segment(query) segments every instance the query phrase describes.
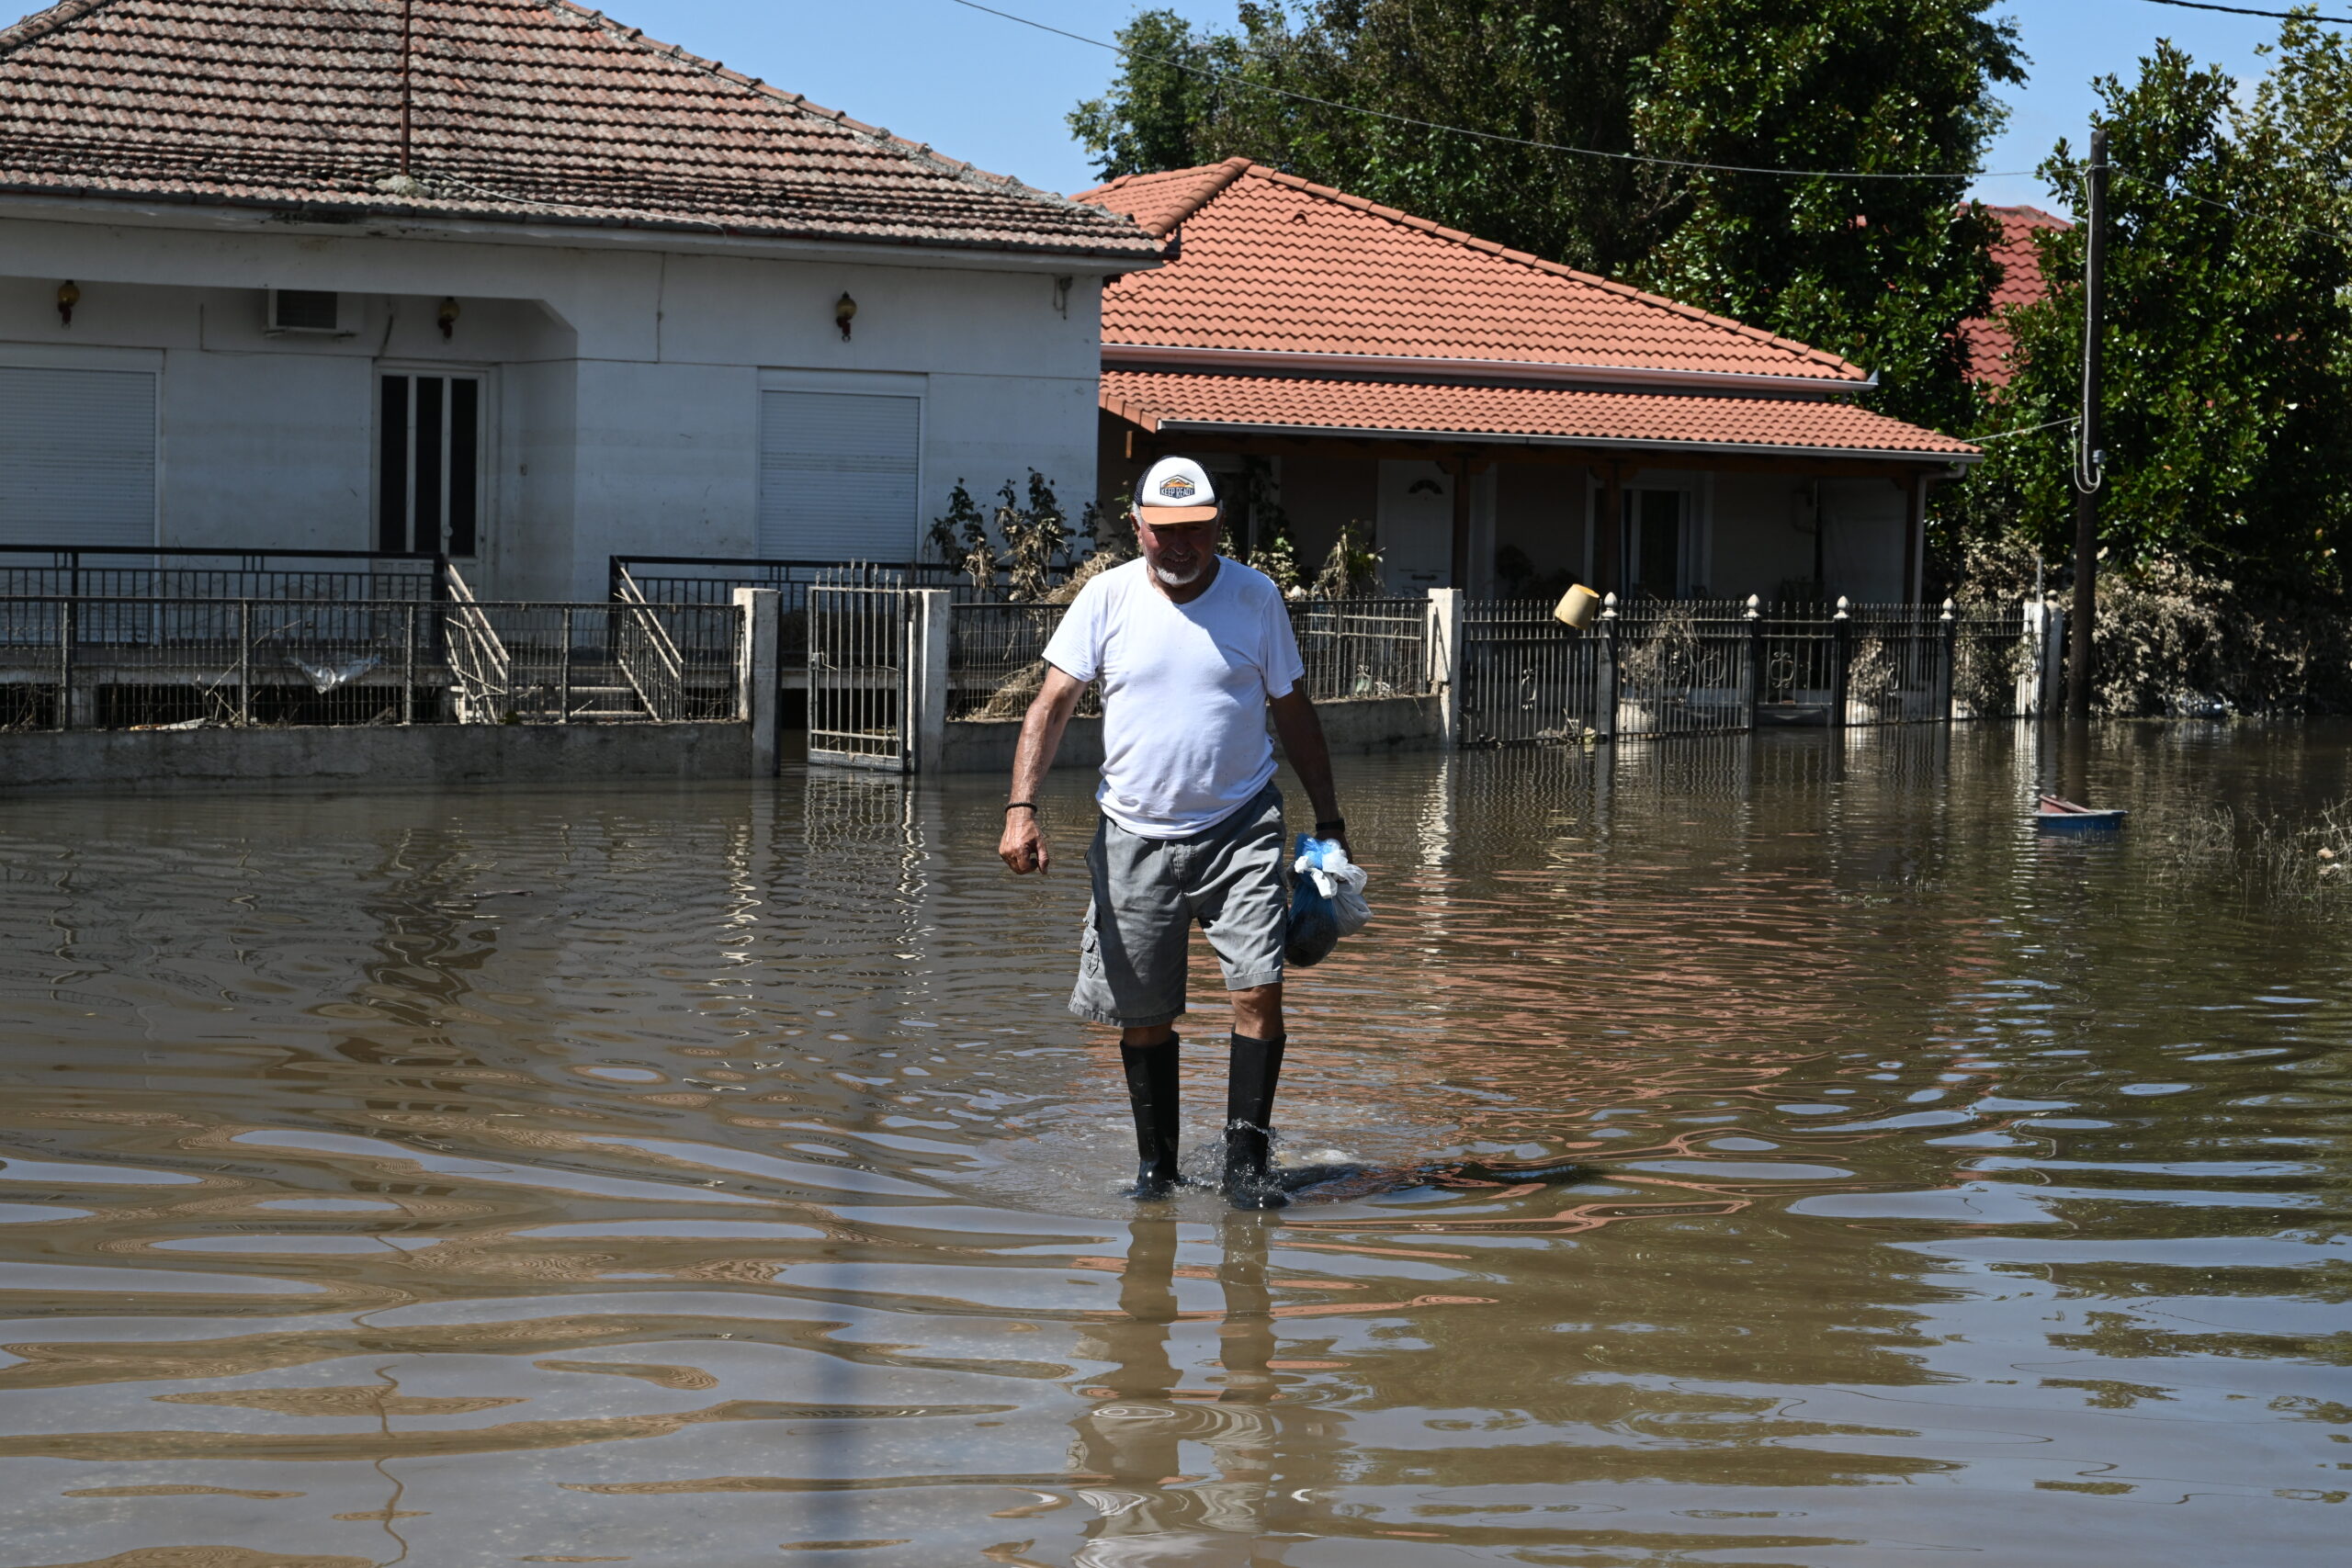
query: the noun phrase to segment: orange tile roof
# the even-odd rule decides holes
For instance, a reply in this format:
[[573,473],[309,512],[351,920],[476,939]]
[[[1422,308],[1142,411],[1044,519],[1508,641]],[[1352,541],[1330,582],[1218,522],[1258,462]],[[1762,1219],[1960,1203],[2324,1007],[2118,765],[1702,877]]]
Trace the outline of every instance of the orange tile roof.
[[409,45],[410,177],[401,178],[402,6],[384,0],[67,0],[0,31],[0,193],[239,204],[311,211],[643,226],[750,235],[1039,252],[1145,264],[1159,247],[1129,221],[960,163],[671,46],[567,0],[416,0]]
[[1125,276],[1105,290],[1102,321],[1107,353],[1123,344],[1511,362],[1519,364],[1763,376],[1825,388],[1865,382],[1862,369],[1822,351],[1237,158],[1204,168],[1126,176],[1073,198],[1132,216],[1148,232],[1172,238],[1169,265]]
[[1102,408],[1149,432],[1220,427],[1308,432],[1336,435],[1411,434],[1520,443],[1877,455],[1973,459],[1977,447],[1845,402],[1826,400],[1611,391],[1566,387],[1492,386],[1105,369],[1101,379]]
[[2048,296],[2049,285],[2041,272],[2036,236],[2041,231],[2071,227],[2066,220],[2030,206],[1988,207],[1987,210],[2000,225],[2000,233],[1989,251],[2000,275],[1992,293],[1992,314],[1962,321],[1959,331],[1966,358],[1966,372],[1972,380],[1996,387],[2007,386],[2013,373],[2007,360],[2014,338],[2000,315],[2005,309],[2035,302]]

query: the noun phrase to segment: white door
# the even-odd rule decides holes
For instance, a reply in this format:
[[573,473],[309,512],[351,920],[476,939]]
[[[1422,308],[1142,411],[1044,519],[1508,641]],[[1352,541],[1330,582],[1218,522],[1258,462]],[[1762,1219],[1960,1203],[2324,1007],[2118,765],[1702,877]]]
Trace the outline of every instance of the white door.
[[1377,531],[1386,592],[1395,596],[1416,596],[1451,584],[1453,505],[1452,476],[1433,461],[1385,459],[1380,464]]
[[153,546],[156,542],[156,376],[153,372],[0,366],[0,543],[80,546]]
[[761,394],[758,553],[762,558],[832,563],[858,561],[899,562],[914,558],[919,529],[921,399],[909,396],[764,389]]

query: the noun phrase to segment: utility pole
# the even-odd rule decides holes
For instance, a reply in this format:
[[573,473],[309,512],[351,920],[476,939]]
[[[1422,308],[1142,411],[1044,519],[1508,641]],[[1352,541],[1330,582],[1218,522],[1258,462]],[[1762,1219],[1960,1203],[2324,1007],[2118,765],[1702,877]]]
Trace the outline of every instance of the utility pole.
[[2075,574],[2066,691],[2069,727],[2087,726],[2093,682],[2098,496],[2103,481],[2104,454],[2100,447],[2101,352],[2108,163],[2106,129],[2095,127],[2090,133],[2088,210],[2086,218],[2081,406],[2074,461],[2075,504]]

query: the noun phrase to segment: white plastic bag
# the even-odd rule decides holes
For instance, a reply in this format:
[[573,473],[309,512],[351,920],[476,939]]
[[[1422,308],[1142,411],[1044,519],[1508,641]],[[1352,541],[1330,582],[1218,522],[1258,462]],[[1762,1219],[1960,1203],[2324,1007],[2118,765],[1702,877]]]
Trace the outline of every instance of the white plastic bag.
[[1332,903],[1339,933],[1342,938],[1357,933],[1371,920],[1371,910],[1363,892],[1367,881],[1367,872],[1353,863],[1346,852],[1335,840],[1309,840],[1317,848],[1297,857],[1293,871],[1312,880],[1319,893]]

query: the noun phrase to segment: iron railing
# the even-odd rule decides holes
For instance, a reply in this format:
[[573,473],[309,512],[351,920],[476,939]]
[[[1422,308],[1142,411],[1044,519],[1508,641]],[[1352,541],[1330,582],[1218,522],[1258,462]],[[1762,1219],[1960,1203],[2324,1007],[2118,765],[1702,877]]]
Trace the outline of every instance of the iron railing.
[[890,569],[834,568],[807,588],[806,646],[808,674],[808,757],[815,762],[904,772],[911,759],[911,591],[902,574]]
[[0,544],[0,595],[54,595],[69,597],[156,597],[175,599],[424,600],[439,597],[439,583],[450,566],[447,558],[430,553],[336,550],[213,548],[196,547],[103,547],[58,544]]
[[1428,642],[1429,602],[1424,598],[1297,599],[1288,603],[1293,630],[1306,673],[1303,683],[1308,695],[1317,701],[1425,694],[1432,689]]
[[[948,717],[952,719],[1019,719],[1043,685],[1046,670],[1042,653],[1068,608],[1061,604],[962,603],[950,605]],[[1101,713],[1099,682],[1089,682],[1080,694],[1078,714],[1095,715]]]
[[[1428,642],[1427,599],[1291,600],[1287,607],[1306,672],[1302,686],[1316,701],[1422,694],[1432,690]],[[1046,649],[1068,607],[1056,603],[956,603],[950,606],[948,716],[952,719],[1019,719],[1044,682]],[[1100,713],[1099,688],[1091,682],[1080,698],[1079,715]]]
[[1464,744],[1500,745],[1725,732],[1777,724],[1860,726],[2009,716],[2023,711],[2035,673],[2025,612],[2015,607],[1962,613],[1951,604],[1872,605],[1717,602],[1644,602],[1620,606],[1611,597],[1595,626],[1581,634],[1554,621],[1549,601],[1465,602],[1458,706]]
[[807,617],[809,592],[831,574],[847,568],[891,572],[905,587],[949,589],[960,599],[971,596],[970,582],[955,568],[936,563],[853,563],[764,558],[626,555],[607,558],[610,594],[616,601],[628,597],[632,588],[639,600],[677,604],[722,604],[731,603],[734,589],[745,587],[773,589],[779,592],[779,661],[795,670],[806,662],[810,637]]
[[[741,615],[732,606],[573,604],[523,602],[252,599],[188,600],[146,596],[0,595],[0,728],[54,728],[452,722],[544,723],[721,720],[734,716]],[[696,639],[674,686],[644,694],[621,673],[618,649],[653,616],[693,624]]]

